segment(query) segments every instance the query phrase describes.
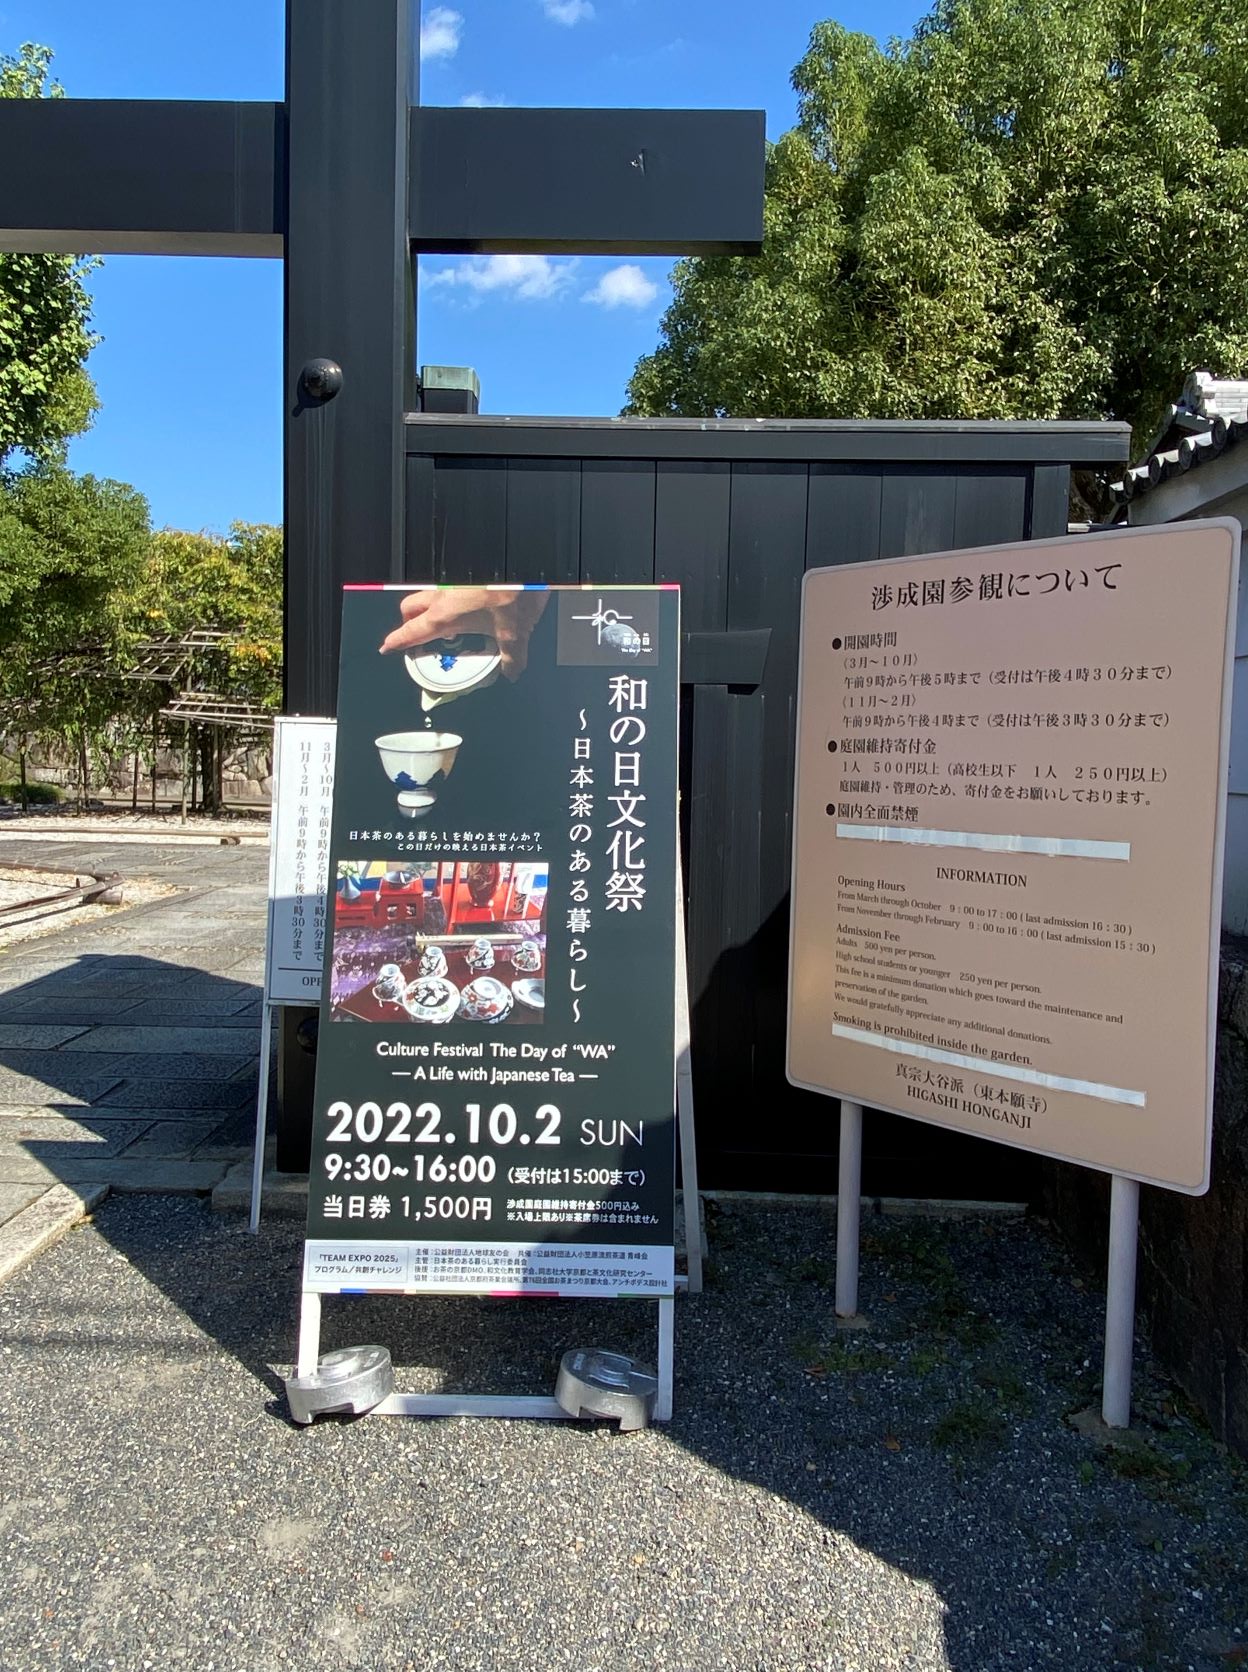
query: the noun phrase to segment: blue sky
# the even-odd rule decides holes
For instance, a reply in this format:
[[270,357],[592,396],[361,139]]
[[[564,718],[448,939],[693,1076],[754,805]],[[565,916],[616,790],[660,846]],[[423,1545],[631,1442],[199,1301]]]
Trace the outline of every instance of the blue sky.
[[[224,530],[231,520],[281,520],[280,338],[282,285],[278,262],[112,256],[91,278],[95,328],[103,339],[89,362],[103,405],[92,431],[71,446],[72,467],[132,482],[148,496],[156,525]],[[562,0],[426,0],[422,25],[422,101],[431,104],[492,103],[533,106],[763,107],[772,139],[793,123],[794,101],[788,79],[815,22],[826,16],[877,36],[908,32],[925,7],[893,1],[822,4],[809,0]],[[435,258],[423,260],[418,353],[423,363],[471,364],[481,376],[483,411],[574,415],[616,413],[636,358],[655,346],[671,262],[655,259],[507,257],[467,261]],[[280,99],[283,91],[283,0],[214,0],[210,6],[152,0],[0,0],[0,53],[31,39],[53,47],[55,75],[74,97]],[[232,367],[228,401],[189,399],[194,369],[206,360]]]

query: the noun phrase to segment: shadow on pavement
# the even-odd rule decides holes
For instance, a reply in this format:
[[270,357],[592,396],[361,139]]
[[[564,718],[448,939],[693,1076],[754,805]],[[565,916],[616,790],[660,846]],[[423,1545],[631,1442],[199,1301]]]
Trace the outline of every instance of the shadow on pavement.
[[147,956],[80,955],[41,965],[50,950],[37,941],[8,955],[0,978],[0,1180],[36,1179],[44,1169],[51,1179],[70,1184],[100,1181],[123,1188],[131,1177],[147,1188],[159,1187],[162,1167],[170,1188],[207,1189],[254,1136],[260,991],[256,985]]

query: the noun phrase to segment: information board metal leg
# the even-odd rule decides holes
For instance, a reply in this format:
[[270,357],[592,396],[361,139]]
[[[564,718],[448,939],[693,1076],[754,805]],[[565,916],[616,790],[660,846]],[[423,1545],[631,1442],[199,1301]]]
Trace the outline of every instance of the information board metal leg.
[[836,1315],[840,1318],[854,1318],[858,1312],[859,1251],[863,1109],[860,1104],[842,1100],[840,1107],[840,1128],[837,1205]]
[[302,1292],[296,1375],[301,1378],[313,1375],[318,1368],[321,1315],[321,1295],[317,1292],[306,1290]]
[[689,1002],[682,870],[678,852],[677,861],[676,933],[676,1107],[679,1133],[688,1281],[686,1287],[688,1293],[701,1293],[703,1286],[702,1233],[698,1187],[693,1088],[691,1068],[691,1023]]
[[672,1418],[674,1398],[674,1339],[675,1305],[674,1298],[668,1297],[658,1300],[659,1315],[658,1324],[658,1382],[653,1419],[657,1422],[668,1422]]
[[272,1008],[266,1001],[262,1006],[262,1017],[259,1047],[259,1078],[256,1128],[254,1148],[249,1228],[253,1234],[258,1233],[261,1211],[265,1151],[267,1139],[267,1116],[269,1092],[272,1019]]
[[1102,1416],[1107,1427],[1129,1427],[1130,1415],[1138,1235],[1139,1182],[1115,1174],[1112,1178],[1109,1235]]

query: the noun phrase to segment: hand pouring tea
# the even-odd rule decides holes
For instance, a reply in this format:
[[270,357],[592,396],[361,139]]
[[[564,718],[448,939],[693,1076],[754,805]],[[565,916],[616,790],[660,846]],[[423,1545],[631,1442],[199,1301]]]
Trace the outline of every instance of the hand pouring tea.
[[[460,695],[493,684],[502,663],[496,640],[485,634],[466,634],[430,642],[404,658],[408,674],[421,689],[421,704],[426,716],[426,727],[432,728],[432,709]],[[433,805],[442,782],[450,773],[463,739],[455,733],[431,730],[388,733],[375,740],[383,769],[399,791],[397,798],[400,813],[413,820]]]

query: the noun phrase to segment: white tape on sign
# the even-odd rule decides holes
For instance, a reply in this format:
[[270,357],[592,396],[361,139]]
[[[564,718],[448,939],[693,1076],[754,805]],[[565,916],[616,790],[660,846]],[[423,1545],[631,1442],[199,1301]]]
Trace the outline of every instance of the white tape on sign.
[[1131,843],[1088,839],[956,831],[928,828],[842,823],[837,822],[836,836],[843,839],[980,850],[984,851],[1130,861]]
[[894,1053],[1054,1090],[1084,1095],[1113,1103],[1144,1107],[1146,1099],[1144,1092],[1073,1078],[1049,1074],[1020,1065],[990,1060],[877,1033],[845,1024],[833,1023],[834,1036]]

